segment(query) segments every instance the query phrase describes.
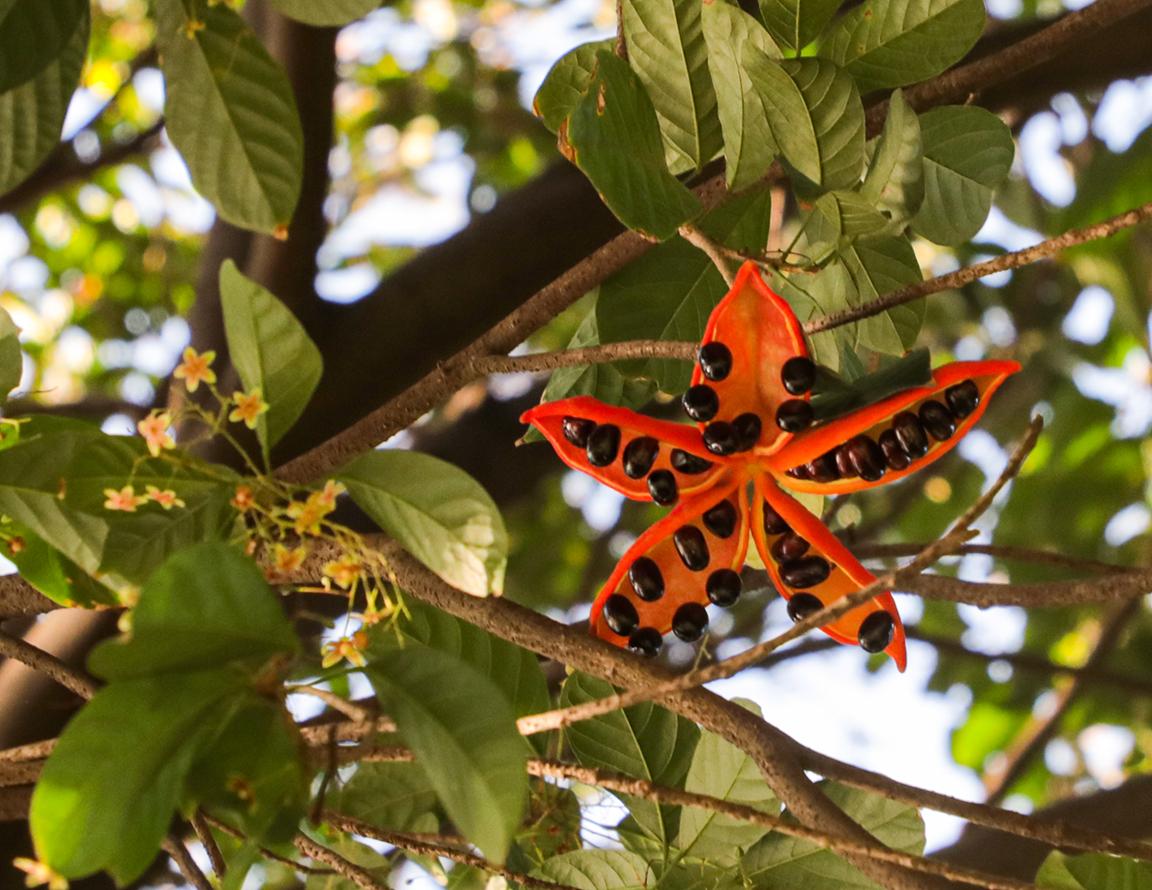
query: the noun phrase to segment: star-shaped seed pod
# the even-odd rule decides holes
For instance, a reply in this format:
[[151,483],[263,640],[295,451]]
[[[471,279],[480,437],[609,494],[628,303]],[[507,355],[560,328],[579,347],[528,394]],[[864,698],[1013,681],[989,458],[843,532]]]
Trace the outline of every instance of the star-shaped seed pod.
[[[522,415],[551,443],[562,460],[630,498],[674,508],[640,536],[620,560],[593,604],[590,627],[596,636],[646,655],[656,655],[668,631],[687,642],[699,639],[708,624],[707,605],[732,606],[741,594],[741,575],[750,536],[793,620],[799,620],[876,580],[819,520],[787,492],[838,494],[874,487],[906,476],[944,456],[979,419],[991,394],[1021,366],[1011,361],[954,362],[932,371],[930,383],[904,390],[826,422],[817,423],[810,397],[818,376],[799,323],[788,304],[765,284],[755,264],[747,262],[708,320],[691,383],[681,401],[694,426],[658,420],[584,396],[539,405]],[[905,635],[893,599],[887,591],[821,628],[835,640],[890,655],[901,671],[906,665]]]

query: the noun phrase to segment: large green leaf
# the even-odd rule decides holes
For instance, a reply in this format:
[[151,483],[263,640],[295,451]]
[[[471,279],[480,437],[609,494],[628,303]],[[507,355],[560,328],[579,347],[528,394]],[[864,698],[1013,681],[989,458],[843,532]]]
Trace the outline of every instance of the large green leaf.
[[[823,189],[852,188],[856,186],[863,171],[865,136],[864,114],[859,92],[852,78],[828,60],[810,58],[780,63],[782,68],[799,90],[806,110],[800,117],[791,119],[778,113],[770,116],[775,137],[785,157],[792,166],[815,185]],[[814,135],[818,154],[803,159],[803,165],[798,164],[794,151],[790,153],[784,133],[790,128]]]
[[341,26],[364,17],[381,5],[381,0],[271,0],[273,6],[287,16],[310,25],[321,26]]
[[110,590],[54,548],[48,545],[40,536],[21,526],[14,526],[9,529],[19,538],[20,544],[18,548],[10,545],[3,554],[15,564],[21,577],[39,591],[61,605],[89,608],[99,605],[110,606],[121,606],[119,598]]
[[1007,175],[1014,155],[1012,136],[1006,125],[995,114],[974,106],[949,106],[931,110],[920,117],[924,153],[925,191],[923,203],[912,224],[916,232],[939,244],[952,245],[963,243],[975,235],[983,224],[990,210],[995,189]]
[[81,59],[86,51],[89,14],[89,0],[10,0],[0,6],[0,93],[4,93],[26,84],[76,48],[75,37],[79,31],[84,35],[83,48],[80,53]]
[[668,171],[657,117],[652,102],[638,78],[628,65],[611,52],[601,50],[596,57],[596,71],[588,90],[567,119],[566,138],[569,158],[584,172],[613,213],[628,227],[661,240],[667,239],[685,222],[695,217],[702,210],[699,200]]
[[675,173],[699,168],[716,154],[722,144],[716,109],[716,97],[708,70],[708,53],[701,27],[701,3],[697,0],[621,0],[620,7],[629,63],[646,88],[656,110],[664,140],[668,165]]
[[213,203],[222,218],[241,227],[272,233],[290,222],[301,188],[303,145],[301,127],[291,87],[286,76],[239,14],[223,3],[198,8],[204,18],[190,23],[182,0],[159,0],[157,7],[157,37],[166,86],[166,120],[168,135],[187,163],[194,187]]
[[350,781],[333,796],[332,807],[338,811],[380,827],[399,831],[412,830],[425,823],[427,817],[435,811],[437,803],[436,793],[421,767],[414,763],[385,763],[360,764]]
[[806,252],[811,263],[822,263],[829,255],[848,248],[859,238],[877,234],[887,227],[888,219],[859,193],[842,190],[833,190],[822,195],[814,202],[804,225],[804,233],[808,247]]
[[588,849],[572,851],[553,857],[541,865],[532,875],[536,878],[585,890],[643,890],[652,886],[654,877],[648,863],[637,854],[624,850]]
[[919,82],[942,72],[963,58],[976,42],[984,28],[985,12],[983,0],[867,0],[840,18],[830,31],[820,53],[844,67],[856,80],[862,92]]
[[[22,354],[19,338],[20,329],[16,326],[8,312],[0,306],[0,403],[4,402],[8,395],[20,382],[23,367]],[[0,122],[0,132],[2,132],[2,122]],[[2,106],[0,106],[0,114],[2,114]]]
[[466,662],[438,650],[414,644],[404,648],[375,650],[366,671],[387,712],[395,717],[401,738],[411,747],[449,816],[472,843],[476,844],[491,861],[502,863],[523,815],[529,791],[525,763],[528,750],[516,728],[513,712],[500,688]]
[[898,233],[920,208],[924,197],[924,170],[923,147],[919,120],[904,97],[902,91],[896,90],[889,100],[888,113],[882,133],[874,143],[870,143],[871,158],[860,194],[889,219],[891,232]]
[[357,504],[384,530],[448,583],[479,597],[502,591],[507,555],[507,537],[500,511],[485,490],[470,476],[454,466],[428,455],[403,450],[372,451],[353,460],[337,474]]
[[840,0],[759,0],[759,7],[766,26],[778,43],[797,53],[814,40],[841,5]]
[[[923,277],[914,252],[907,238],[894,237],[860,241],[841,251],[840,256],[852,280],[854,295],[851,305],[865,305],[894,290],[920,281]],[[858,322],[859,340],[867,348],[893,355],[901,355],[915,344],[924,318],[925,306],[923,300],[916,300],[893,308]]]
[[1100,854],[1086,854],[1070,856],[1057,851],[1051,851],[1036,875],[1036,885],[1047,890],[1142,890],[1152,885],[1152,863]]
[[603,50],[611,51],[615,40],[610,38],[578,45],[560,58],[549,71],[537,92],[533,104],[533,111],[552,132],[556,133],[587,92],[595,74],[597,54]]

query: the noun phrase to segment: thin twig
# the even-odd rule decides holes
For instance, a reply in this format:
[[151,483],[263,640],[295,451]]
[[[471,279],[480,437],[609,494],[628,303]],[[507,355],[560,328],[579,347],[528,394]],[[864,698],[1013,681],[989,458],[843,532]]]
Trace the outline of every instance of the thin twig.
[[[261,854],[268,859],[283,863],[296,871],[308,874],[332,874],[333,870],[329,868],[317,868],[305,865],[268,848],[259,847]],[[246,840],[245,834],[227,823],[207,813],[203,813],[205,822],[231,837],[238,840]]]
[[175,862],[181,873],[196,890],[214,890],[211,884],[195,862],[182,842],[175,837],[168,837],[163,841],[162,848]]
[[55,656],[30,644],[23,640],[0,631],[0,655],[16,660],[45,675],[82,698],[89,699],[95,695],[99,688],[98,682],[84,672],[68,665]]
[[[954,555],[985,555],[1005,560],[1026,562],[1072,569],[1081,569],[1100,573],[1123,574],[1132,571],[1130,567],[1070,555],[1050,550],[1004,545],[977,543],[970,543],[959,547]],[[910,542],[893,543],[866,543],[852,546],[856,556],[863,558],[882,558],[912,556],[924,548],[925,544]]]
[[701,230],[693,225],[687,224],[680,228],[679,233],[684,239],[704,252],[712,262],[730,288],[735,279],[735,274],[729,262],[724,248]]
[[927,599],[957,602],[983,607],[1012,605],[1026,607],[1052,607],[1112,602],[1131,599],[1152,591],[1152,569],[1131,569],[1124,573],[1109,574],[1093,578],[1050,582],[1002,583],[967,581],[948,576],[926,574],[904,579],[900,588],[902,592],[913,593]]
[[471,366],[472,372],[478,377],[492,374],[549,371],[561,368],[633,359],[661,358],[694,361],[697,348],[697,343],[679,341],[637,340],[588,347],[516,356],[493,356],[476,359]]
[[348,717],[355,723],[362,724],[369,723],[377,717],[377,710],[374,699],[368,705],[362,705],[348,700],[328,690],[312,685],[290,685],[285,688],[286,694],[299,694],[313,697],[322,701],[334,710]]
[[334,851],[316,842],[301,833],[294,838],[294,845],[304,854],[316,861],[321,862],[359,887],[363,890],[389,890],[388,885],[378,881],[366,870],[344,858]]
[[196,809],[192,814],[190,822],[207,854],[212,865],[213,870],[218,877],[224,877],[227,872],[227,865],[209,825],[202,810]]

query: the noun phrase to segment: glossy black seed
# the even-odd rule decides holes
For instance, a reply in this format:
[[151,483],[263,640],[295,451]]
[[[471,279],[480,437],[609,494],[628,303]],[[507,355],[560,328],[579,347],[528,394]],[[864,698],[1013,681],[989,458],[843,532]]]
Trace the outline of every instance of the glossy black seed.
[[586,447],[589,435],[596,426],[595,422],[589,419],[568,416],[562,419],[562,432],[567,441],[578,447]]
[[950,411],[956,418],[963,419],[969,416],[978,406],[980,402],[980,395],[978,387],[973,380],[968,379],[945,390],[945,400]]
[[722,500],[702,514],[702,520],[706,528],[714,535],[723,539],[730,537],[735,531],[739,518],[737,508],[729,500]]
[[778,408],[776,415],[776,423],[779,428],[786,432],[794,433],[804,430],[813,423],[813,410],[810,404],[806,401],[798,399],[785,400]]
[[781,579],[788,587],[799,589],[814,587],[828,578],[831,572],[831,567],[828,561],[819,556],[807,556],[799,559],[789,561],[780,565],[779,570]]
[[738,599],[742,589],[742,584],[739,574],[731,569],[719,569],[710,574],[706,583],[706,592],[709,599],[713,604],[723,607],[731,607]]
[[848,453],[849,459],[861,478],[870,482],[879,480],[883,477],[887,469],[884,455],[879,445],[868,436],[860,435],[849,440],[843,447]]
[[848,450],[843,445],[834,451],[834,459],[837,470],[842,478],[853,478],[859,475],[853,464]]
[[667,506],[675,503],[678,498],[678,488],[676,480],[671,471],[664,469],[653,472],[648,478],[647,484],[650,495],[655,503],[662,506]]
[[702,531],[694,526],[686,525],[678,529],[673,536],[673,542],[683,564],[692,571],[700,571],[706,568],[710,560],[708,545]]
[[860,625],[858,637],[859,645],[866,651],[870,653],[878,653],[884,651],[894,638],[895,627],[893,619],[887,611],[876,611],[867,616]]
[[708,616],[705,607],[697,603],[686,603],[677,609],[672,620],[672,631],[680,639],[687,642],[694,642],[701,637],[708,624]]
[[738,416],[731,422],[736,435],[738,452],[752,449],[757,443],[760,437],[762,429],[762,423],[759,416],[749,411]]
[[900,412],[893,418],[892,427],[900,444],[907,454],[914,460],[925,455],[929,449],[930,444],[926,433],[918,417],[911,412]]
[[731,352],[722,342],[711,342],[701,347],[698,353],[698,359],[703,375],[708,379],[714,381],[721,381],[728,377],[732,369],[733,359]]
[[787,602],[787,613],[794,622],[800,621],[819,611],[824,607],[822,601],[812,594],[800,592],[793,595]]
[[779,537],[771,546],[771,556],[779,563],[800,558],[809,550],[810,544],[802,537],[794,532],[789,532]]
[[623,468],[626,475],[633,479],[643,478],[651,469],[656,459],[659,449],[659,441],[652,437],[644,436],[633,440],[625,447],[623,455]]
[[662,636],[654,627],[644,627],[634,632],[629,638],[628,647],[631,651],[646,657],[655,657],[659,652],[662,645]]
[[633,588],[640,599],[651,602],[660,599],[665,593],[665,584],[661,571],[655,562],[649,557],[641,556],[634,561],[628,570],[628,576]]
[[715,417],[719,409],[719,399],[714,389],[706,384],[698,384],[685,391],[682,397],[682,404],[685,411],[692,420],[700,422],[708,422]]
[[950,438],[955,431],[955,423],[954,419],[946,407],[940,402],[933,400],[928,400],[922,404],[918,412],[921,423],[931,436],[940,442]]
[[766,501],[763,506],[763,527],[766,534],[771,535],[776,535],[785,533],[790,531],[790,526]]
[[903,470],[910,465],[911,459],[901,446],[895,432],[890,429],[884,431],[880,436],[878,442],[888,467],[894,470]]
[[711,468],[714,464],[710,461],[679,449],[674,449],[671,453],[670,461],[673,469],[686,475],[694,475],[702,473]]
[[702,437],[706,448],[711,452],[720,456],[730,455],[736,451],[738,443],[735,431],[730,423],[723,421],[716,421],[706,426]]
[[805,465],[807,470],[807,476],[814,481],[824,483],[835,481],[841,477],[837,465],[834,452],[827,452]]
[[786,471],[786,474],[794,478],[802,480],[807,480],[811,479],[811,471],[808,465],[799,465],[801,466],[794,467]]
[[615,461],[619,451],[621,435],[619,427],[609,424],[596,426],[589,435],[586,444],[586,454],[589,461],[593,466],[600,467],[608,466]]
[[613,594],[605,602],[603,609],[603,616],[609,628],[615,633],[621,636],[628,636],[636,629],[639,623],[639,618],[636,609],[628,598],[619,594]]
[[793,395],[801,395],[810,391],[815,381],[816,373],[816,367],[810,359],[802,356],[795,356],[784,363],[781,372],[782,382],[787,392]]

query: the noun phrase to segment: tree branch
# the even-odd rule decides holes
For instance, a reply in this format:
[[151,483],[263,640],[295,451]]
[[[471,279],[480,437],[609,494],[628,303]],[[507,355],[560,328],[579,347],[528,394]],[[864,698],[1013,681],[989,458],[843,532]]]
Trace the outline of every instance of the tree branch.
[[195,862],[182,842],[175,838],[169,837],[164,840],[162,847],[176,864],[182,874],[196,890],[214,890],[211,884]]
[[350,881],[362,890],[390,890],[387,884],[377,881],[369,872],[344,858],[334,851],[316,842],[304,835],[298,834],[294,839],[294,845],[306,856],[327,866]]
[[98,682],[83,671],[71,667],[55,656],[23,640],[0,631],[0,655],[16,660],[44,674],[82,698],[87,700],[93,696],[99,688]]
[[1027,607],[1050,607],[1111,602],[1131,599],[1152,591],[1152,569],[1133,569],[1121,574],[1112,574],[1089,579],[1052,582],[1008,583],[974,582],[947,576],[925,574],[904,580],[899,589],[903,592],[914,593],[926,598],[964,603],[981,607],[1012,605]]

